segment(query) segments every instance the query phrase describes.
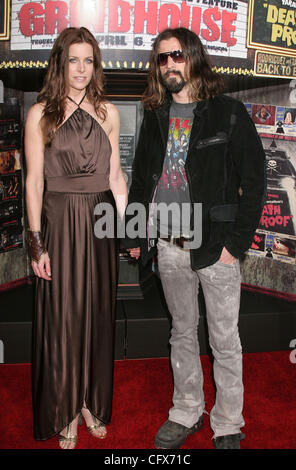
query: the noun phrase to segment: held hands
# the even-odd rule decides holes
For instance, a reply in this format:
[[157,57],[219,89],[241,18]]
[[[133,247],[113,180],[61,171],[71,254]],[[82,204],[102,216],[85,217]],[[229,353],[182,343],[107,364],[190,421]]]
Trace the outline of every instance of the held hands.
[[50,259],[48,254],[47,252],[42,254],[38,262],[32,260],[31,265],[35,275],[46,280],[51,280],[51,276]]
[[224,247],[221,254],[219,261],[225,264],[234,264],[236,259],[233,255],[230,254],[228,250]]
[[140,255],[140,247],[136,247],[138,248],[127,249],[127,250],[129,253],[131,257],[138,259]]

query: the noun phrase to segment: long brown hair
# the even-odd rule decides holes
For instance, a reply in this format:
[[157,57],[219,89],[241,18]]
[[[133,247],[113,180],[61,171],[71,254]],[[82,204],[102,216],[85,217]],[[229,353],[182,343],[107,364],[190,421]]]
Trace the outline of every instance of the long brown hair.
[[173,29],[169,28],[161,32],[154,41],[150,58],[150,70],[148,76],[148,83],[142,99],[144,107],[147,109],[152,110],[158,107],[164,102],[168,92],[161,81],[160,68],[158,62],[158,54],[159,46],[161,41],[176,38],[179,42],[187,60],[189,65],[188,69],[190,92],[193,100],[208,99],[218,94],[222,91],[224,86],[222,77],[217,73],[212,70],[209,57],[205,49],[198,36],[190,30],[181,27]]
[[103,90],[104,80],[103,69],[101,63],[101,53],[97,42],[89,30],[83,27],[79,28],[70,27],[63,30],[57,38],[54,44],[50,55],[48,69],[44,81],[42,89],[37,98],[37,102],[44,102],[44,108],[41,120],[41,127],[45,144],[49,145],[57,128],[61,125],[65,117],[65,111],[67,91],[67,82],[68,60],[69,49],[72,44],[85,42],[91,45],[93,49],[94,63],[93,74],[91,80],[86,89],[86,95],[88,99],[94,106],[96,112],[102,120],[106,120],[106,109],[104,105],[104,88]]

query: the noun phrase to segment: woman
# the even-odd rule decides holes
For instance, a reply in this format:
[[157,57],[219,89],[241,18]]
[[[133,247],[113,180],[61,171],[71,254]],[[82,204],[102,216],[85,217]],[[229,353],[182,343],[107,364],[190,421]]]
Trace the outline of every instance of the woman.
[[286,111],[284,117],[284,123],[287,125],[291,125],[295,123],[295,109],[286,109]]
[[34,106],[28,112],[25,134],[25,149],[27,165],[26,192],[27,211],[29,224],[28,241],[32,259],[32,267],[37,278],[35,331],[34,335],[33,384],[34,432],[36,439],[47,439],[59,433],[60,448],[73,449],[77,443],[77,422],[83,417],[89,430],[95,437],[104,438],[111,415],[113,376],[114,321],[118,263],[116,242],[114,238],[96,238],[94,234],[95,217],[94,210],[96,205],[102,202],[115,205],[120,215],[124,213],[127,197],[127,188],[120,165],[119,144],[119,113],[115,106],[104,99],[103,90],[103,75],[100,51],[95,39],[86,28],[68,28],[61,33],[53,46],[43,87]]

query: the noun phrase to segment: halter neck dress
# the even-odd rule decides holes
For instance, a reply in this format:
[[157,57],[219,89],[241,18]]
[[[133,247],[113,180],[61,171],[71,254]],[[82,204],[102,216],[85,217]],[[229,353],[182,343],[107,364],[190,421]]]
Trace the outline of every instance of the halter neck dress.
[[76,109],[56,132],[50,146],[45,148],[44,161],[45,187],[42,216],[42,231],[51,262],[51,282],[37,278],[36,293],[36,307],[32,372],[34,424],[35,439],[47,439],[58,433],[78,415],[85,401],[90,412],[107,425],[110,421],[112,403],[115,308],[118,268],[117,241],[113,238],[95,238],[94,226],[99,217],[94,214],[95,206],[102,202],[111,204],[116,215],[114,199],[109,187],[111,144],[105,132],[97,120],[81,107],[79,102]]

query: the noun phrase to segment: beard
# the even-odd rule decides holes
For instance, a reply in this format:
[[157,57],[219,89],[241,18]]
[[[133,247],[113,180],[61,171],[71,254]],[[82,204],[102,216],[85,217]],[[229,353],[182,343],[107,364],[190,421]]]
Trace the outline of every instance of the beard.
[[[177,70],[171,70],[166,72],[162,77],[161,75],[161,81],[168,91],[172,93],[178,93],[183,89],[186,84],[186,82],[181,72]],[[172,73],[173,73],[177,76],[170,77],[168,76]],[[180,81],[176,80],[178,75],[180,77]]]

